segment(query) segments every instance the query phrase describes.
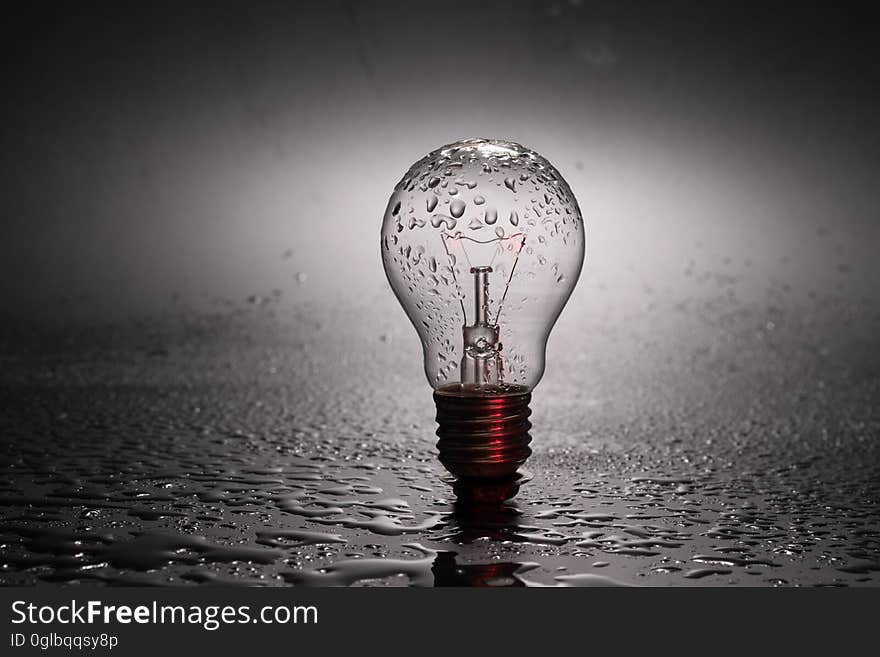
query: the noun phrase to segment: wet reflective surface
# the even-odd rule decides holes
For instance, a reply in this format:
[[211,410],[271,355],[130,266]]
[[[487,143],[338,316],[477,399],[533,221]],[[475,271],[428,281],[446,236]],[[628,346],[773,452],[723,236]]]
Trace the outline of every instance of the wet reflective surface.
[[504,504],[457,502],[449,480],[436,458],[432,402],[405,334],[385,335],[386,320],[362,318],[357,332],[343,329],[350,317],[317,325],[312,315],[255,310],[59,332],[6,330],[3,340],[0,475],[0,583],[36,583],[186,585],[207,584],[341,586],[876,585],[880,580],[880,455],[877,445],[878,369],[858,342],[837,340],[827,327],[795,325],[776,315],[774,331],[789,331],[778,341],[762,320],[763,336],[755,337],[755,317],[746,313],[727,324],[724,344],[705,348],[699,336],[682,335],[681,350],[668,347],[663,358],[642,358],[652,349],[650,338],[583,327],[595,347],[571,358],[550,358],[547,377],[534,394],[533,452],[518,496]]

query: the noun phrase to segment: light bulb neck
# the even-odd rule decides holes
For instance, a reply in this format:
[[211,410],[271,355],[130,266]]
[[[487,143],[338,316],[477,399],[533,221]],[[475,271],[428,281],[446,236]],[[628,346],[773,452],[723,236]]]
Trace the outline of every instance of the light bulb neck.
[[498,391],[463,388],[459,385],[435,390],[434,398],[437,409],[439,459],[446,469],[459,479],[496,480],[515,477],[518,469],[531,454],[529,431],[532,425],[529,420],[531,392],[524,388],[512,387],[508,390]]

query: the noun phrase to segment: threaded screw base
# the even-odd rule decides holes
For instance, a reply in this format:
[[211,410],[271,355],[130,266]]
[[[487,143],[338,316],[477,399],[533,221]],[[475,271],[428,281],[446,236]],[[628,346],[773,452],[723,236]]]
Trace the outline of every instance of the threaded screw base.
[[496,394],[482,392],[478,394],[457,387],[435,390],[434,395],[437,410],[439,459],[446,469],[459,479],[496,480],[515,477],[517,470],[531,454],[529,431],[532,425],[528,419],[531,413],[529,406],[531,395],[526,389],[514,389]]

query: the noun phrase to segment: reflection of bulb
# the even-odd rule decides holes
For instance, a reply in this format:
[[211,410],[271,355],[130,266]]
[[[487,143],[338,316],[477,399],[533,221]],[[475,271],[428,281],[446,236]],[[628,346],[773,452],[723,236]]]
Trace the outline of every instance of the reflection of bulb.
[[580,210],[567,183],[546,159],[517,143],[493,140],[471,139],[441,147],[414,164],[395,188],[384,217],[381,240],[384,267],[391,286],[419,334],[424,350],[424,368],[436,398],[440,457],[445,467],[460,478],[500,478],[512,476],[529,455],[529,400],[544,371],[546,341],[580,274],[584,255],[584,230]]

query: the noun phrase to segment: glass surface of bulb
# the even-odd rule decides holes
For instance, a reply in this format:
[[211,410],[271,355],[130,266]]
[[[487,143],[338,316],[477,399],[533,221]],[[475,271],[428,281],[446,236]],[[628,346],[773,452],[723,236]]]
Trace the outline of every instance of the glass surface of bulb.
[[433,389],[474,394],[532,389],[541,379],[545,366],[545,350],[548,336],[573,289],[582,268],[586,237],[580,210],[567,182],[545,158],[520,144],[501,140],[468,139],[441,147],[415,163],[396,186],[383,217],[381,248],[387,278],[419,335],[424,349],[424,371]]

